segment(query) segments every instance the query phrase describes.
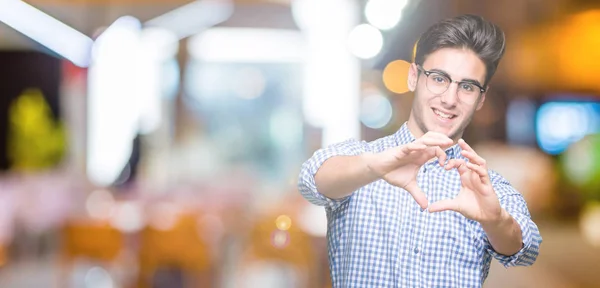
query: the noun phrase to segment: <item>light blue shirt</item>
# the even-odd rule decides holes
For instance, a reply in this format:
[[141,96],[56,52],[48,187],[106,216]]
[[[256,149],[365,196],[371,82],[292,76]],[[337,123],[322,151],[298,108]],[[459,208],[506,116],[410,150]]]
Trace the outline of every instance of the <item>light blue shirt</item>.
[[[452,211],[432,213],[422,210],[407,191],[381,180],[369,184],[355,191],[350,196],[338,200],[330,199],[316,190],[314,175],[326,159],[339,155],[359,155],[366,152],[378,153],[385,149],[413,142],[415,138],[404,124],[396,133],[370,142],[349,140],[318,150],[302,166],[298,184],[300,192],[311,203],[325,207],[328,221],[328,249],[333,287],[481,287],[487,277],[492,258],[496,259],[506,267],[532,265],[537,257],[542,239],[537,226],[531,219],[526,203],[522,195],[511,186],[509,182],[491,169],[489,175],[502,207],[517,221],[521,228],[524,247],[515,255],[507,256],[495,253],[480,224]],[[417,176],[418,184],[431,203],[444,199],[456,197],[461,187],[460,175],[456,169],[447,171],[434,160],[422,166]],[[460,146],[456,145],[446,150],[449,159],[456,158],[467,160],[460,152]]]

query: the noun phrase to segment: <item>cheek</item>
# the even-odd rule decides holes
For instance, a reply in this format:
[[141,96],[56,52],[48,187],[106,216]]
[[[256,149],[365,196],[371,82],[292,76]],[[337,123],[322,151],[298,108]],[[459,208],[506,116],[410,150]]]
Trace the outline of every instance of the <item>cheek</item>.
[[413,108],[417,111],[414,111],[420,115],[421,115],[425,114],[423,110],[427,108],[428,104],[428,100],[420,93],[415,93],[413,101]]
[[423,110],[428,109],[432,106],[432,104],[435,100],[435,95],[431,95],[428,93],[422,93],[415,99],[418,101],[419,105]]

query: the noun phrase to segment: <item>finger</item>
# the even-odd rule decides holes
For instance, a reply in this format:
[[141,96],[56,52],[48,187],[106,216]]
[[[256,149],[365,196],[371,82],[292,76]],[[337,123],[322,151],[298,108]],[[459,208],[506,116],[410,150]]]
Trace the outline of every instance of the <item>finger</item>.
[[415,142],[413,142],[402,146],[402,149],[401,149],[403,153],[408,154],[411,152],[417,151],[421,151],[427,148],[428,146],[424,144]]
[[443,167],[445,164],[447,159],[447,155],[446,155],[445,151],[443,151],[439,146],[435,146],[437,147],[434,147],[435,151],[435,154],[438,159],[439,165]]
[[444,199],[431,204],[428,208],[428,211],[431,212],[452,211],[455,211],[460,213],[460,207],[458,203],[455,199]]
[[473,151],[470,151],[464,150],[460,153],[464,156],[471,162],[478,165],[485,167],[486,166],[486,162],[483,158]]
[[450,159],[446,165],[445,164],[445,169],[448,170],[455,169],[453,168],[458,168],[466,163],[465,160],[459,159]]
[[465,139],[459,139],[458,143],[460,147],[464,150],[468,151],[475,152],[473,148],[467,143],[465,143],[467,142],[463,140]]
[[431,137],[423,137],[419,139],[419,143],[420,142],[428,146],[439,146],[444,147],[449,146],[453,144],[452,140],[446,137],[447,138]]
[[457,169],[460,175],[463,176],[468,172],[471,171],[467,168],[466,163],[468,162],[463,162],[465,163],[461,163],[461,164]]
[[489,180],[488,171],[483,167],[469,162],[465,164],[467,165],[466,166],[477,174],[481,179],[483,183],[487,184],[488,180]]
[[416,183],[417,182],[413,182],[408,185],[405,188],[412,196],[414,199],[422,209],[426,209],[428,206],[428,201],[426,196],[418,186]]

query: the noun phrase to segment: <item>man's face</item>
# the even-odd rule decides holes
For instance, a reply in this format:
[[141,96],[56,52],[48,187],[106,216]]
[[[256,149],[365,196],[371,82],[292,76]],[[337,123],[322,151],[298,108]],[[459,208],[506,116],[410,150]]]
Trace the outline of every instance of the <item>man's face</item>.
[[[456,141],[461,137],[466,127],[471,121],[476,110],[481,108],[485,99],[485,93],[477,93],[475,98],[459,97],[459,83],[451,83],[444,93],[433,93],[427,86],[428,78],[423,71],[419,72],[418,66],[413,63],[409,69],[408,84],[410,90],[414,92],[415,96],[411,113],[408,124],[411,131],[417,138],[430,131],[442,133]],[[435,71],[448,76],[455,82],[467,81],[469,83],[478,83],[482,88],[485,80],[486,70],[485,64],[481,61],[475,53],[467,49],[444,48],[436,51],[426,57],[422,67],[426,71]],[[441,78],[434,78],[433,81],[441,82]],[[434,77],[441,74],[433,74],[428,77]]]

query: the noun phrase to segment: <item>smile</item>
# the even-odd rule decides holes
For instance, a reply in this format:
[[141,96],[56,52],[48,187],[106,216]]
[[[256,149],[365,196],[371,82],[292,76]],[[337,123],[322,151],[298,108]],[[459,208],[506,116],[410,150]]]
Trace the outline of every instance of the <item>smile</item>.
[[434,108],[432,108],[433,112],[439,117],[443,120],[448,120],[452,119],[456,117],[456,115],[446,113],[438,110]]

